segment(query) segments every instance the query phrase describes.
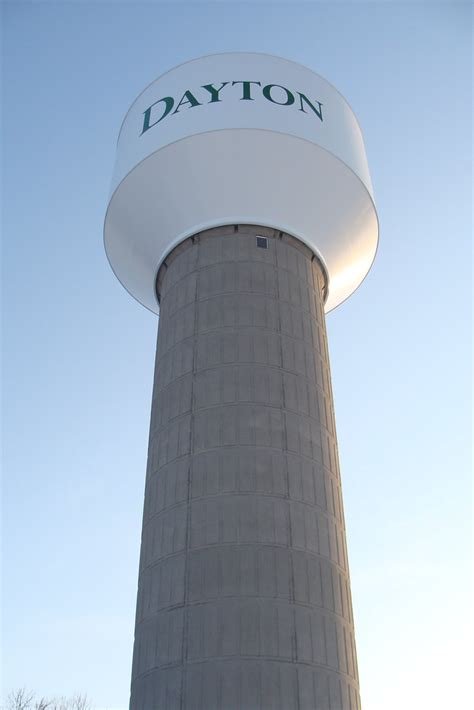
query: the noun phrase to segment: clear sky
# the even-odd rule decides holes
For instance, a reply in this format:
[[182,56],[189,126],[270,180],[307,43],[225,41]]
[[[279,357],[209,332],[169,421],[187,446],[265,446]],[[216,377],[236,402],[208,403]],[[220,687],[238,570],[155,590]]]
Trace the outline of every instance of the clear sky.
[[180,62],[203,54],[233,50],[263,51],[299,61],[323,75],[344,94],[358,115],[364,134],[382,229],[376,264],[357,294],[327,317],[343,482],[363,710],[465,710],[471,685],[468,652],[470,474],[470,315],[471,5],[457,2],[171,2],[3,2],[4,60],[3,131],[4,265],[4,555],[4,692],[24,684],[43,694],[88,693],[98,707],[125,710],[128,704],[142,507],[157,318],[130,298],[111,272],[103,250],[102,232],[119,126],[132,100],[156,76]]

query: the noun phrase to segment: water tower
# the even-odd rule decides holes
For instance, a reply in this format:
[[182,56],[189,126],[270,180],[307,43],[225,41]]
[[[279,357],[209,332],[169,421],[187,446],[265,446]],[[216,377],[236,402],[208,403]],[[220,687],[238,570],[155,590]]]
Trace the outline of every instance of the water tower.
[[251,53],[229,53],[202,57],[174,68],[149,85],[132,104],[120,130],[112,193],[105,222],[105,245],[110,264],[121,283],[140,303],[160,315],[146,478],[130,709],[137,710],[357,710],[360,706],[352,608],[327,340],[324,315],[353,294],[371,267],[377,247],[378,225],[361,131],[351,108],[337,90],[307,67],[273,56]]

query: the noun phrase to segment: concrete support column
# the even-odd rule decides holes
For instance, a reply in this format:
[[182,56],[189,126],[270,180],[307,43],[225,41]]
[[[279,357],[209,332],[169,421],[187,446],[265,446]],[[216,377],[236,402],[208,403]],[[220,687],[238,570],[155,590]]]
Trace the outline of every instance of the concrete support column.
[[242,226],[215,228],[185,241],[172,252],[159,272],[160,315],[145,497],[130,710],[360,710],[358,680],[340,479],[323,302],[325,274],[310,249],[292,237],[268,228]]

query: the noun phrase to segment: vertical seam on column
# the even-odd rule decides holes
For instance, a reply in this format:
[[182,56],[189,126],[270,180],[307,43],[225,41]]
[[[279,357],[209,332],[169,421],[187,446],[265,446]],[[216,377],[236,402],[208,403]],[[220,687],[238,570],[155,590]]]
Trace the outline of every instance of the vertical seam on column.
[[279,336],[280,365],[281,379],[282,413],[284,428],[284,444],[286,479],[288,533],[288,545],[289,563],[291,571],[290,578],[290,587],[289,591],[292,610],[293,623],[292,642],[292,663],[295,664],[296,678],[296,694],[297,710],[300,710],[299,683],[298,678],[297,657],[296,618],[295,598],[294,589],[294,571],[291,520],[291,511],[288,458],[288,441],[285,392],[283,360],[282,328],[280,307],[281,301],[279,281],[278,244],[283,248],[283,243],[282,239],[283,233],[280,231],[275,239],[275,261],[274,265],[277,295],[278,332]]
[[330,675],[328,674],[326,675],[326,679],[328,698],[328,706],[329,710],[335,710],[332,703],[331,698],[331,690]]
[[180,704],[181,710],[185,709],[187,673],[188,635],[188,627],[189,623],[188,616],[189,611],[188,598],[189,562],[190,536],[191,510],[191,470],[193,462],[194,437],[195,395],[194,390],[197,354],[197,334],[199,281],[200,275],[199,268],[199,239],[196,244],[193,240],[193,245],[191,249],[196,248],[198,252],[196,256],[196,288],[194,301],[195,305],[193,348],[191,378],[191,409],[190,422],[189,461],[187,475],[187,511],[185,545],[185,566],[183,600],[183,611],[184,615],[183,624],[183,641],[182,654],[183,666],[181,686],[181,695]]

